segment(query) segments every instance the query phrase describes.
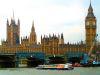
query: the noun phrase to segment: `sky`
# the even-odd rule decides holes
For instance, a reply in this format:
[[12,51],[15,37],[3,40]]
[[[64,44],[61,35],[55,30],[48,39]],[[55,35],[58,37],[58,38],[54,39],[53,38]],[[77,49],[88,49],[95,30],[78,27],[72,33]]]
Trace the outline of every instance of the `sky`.
[[[82,40],[83,41],[85,41],[85,18],[87,14],[88,9],[90,2],[90,0],[0,0],[0,40],[6,40],[6,22],[8,18],[9,22],[13,16],[13,10],[14,12],[14,17],[16,21],[16,23],[19,18],[20,20],[20,37],[29,36],[30,32],[31,32],[32,22],[34,21],[35,30],[37,35],[37,39],[39,43],[40,41],[40,36],[46,34],[44,35],[49,35],[49,34],[53,35],[53,33],[57,35],[63,33],[64,35],[64,39],[66,44],[68,42],[72,43],[76,43]],[[99,40],[100,32],[100,13],[99,15],[100,11],[99,9],[100,5],[100,0],[91,0],[92,6],[94,10],[94,13],[97,19],[97,33],[99,34],[98,38]]]

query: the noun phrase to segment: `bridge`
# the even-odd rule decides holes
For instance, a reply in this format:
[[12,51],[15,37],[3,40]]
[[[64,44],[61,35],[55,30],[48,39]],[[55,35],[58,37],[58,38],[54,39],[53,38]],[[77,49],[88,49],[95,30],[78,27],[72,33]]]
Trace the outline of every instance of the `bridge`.
[[71,52],[66,52],[65,57],[66,55],[67,62],[75,63],[76,62],[80,63],[81,59],[82,60],[84,53],[85,52],[77,52],[69,51]]
[[46,63],[49,64],[64,64],[66,62],[65,57],[64,55],[47,55],[46,58]]
[[16,63],[15,58],[15,54],[12,54],[8,53],[10,54],[6,54],[2,53],[4,54],[0,54],[0,67],[6,68],[7,66],[7,68],[11,67],[15,67],[16,66],[15,61]]
[[7,68],[16,67],[24,67],[22,66],[26,67],[30,65],[31,65],[32,67],[31,62],[35,62],[33,63],[37,62],[29,59],[32,58],[34,58],[40,60],[45,60],[45,54],[41,52],[18,52],[16,53],[0,53],[0,67],[2,67],[6,68],[7,66]]
[[[36,59],[41,60],[45,60],[45,54],[41,52],[19,52],[17,53],[16,54],[16,58],[17,62],[16,63],[18,67],[27,66],[32,66],[32,61],[33,63],[36,63],[36,61],[34,61],[33,61],[33,57],[34,59],[35,60]],[[34,67],[35,65],[36,64],[33,65]]]
[[22,66],[26,67],[29,66],[29,67],[33,66],[31,67],[35,67],[35,65],[39,64],[50,63],[54,64],[53,63],[55,64],[60,63],[70,62],[75,63],[76,62],[80,62],[82,58],[84,53],[82,52],[76,52],[70,51],[72,52],[66,52],[65,55],[54,55],[56,56],[52,55],[45,55],[45,53],[41,52],[23,52],[19,51],[21,52],[11,53],[0,53],[0,67],[24,67]]

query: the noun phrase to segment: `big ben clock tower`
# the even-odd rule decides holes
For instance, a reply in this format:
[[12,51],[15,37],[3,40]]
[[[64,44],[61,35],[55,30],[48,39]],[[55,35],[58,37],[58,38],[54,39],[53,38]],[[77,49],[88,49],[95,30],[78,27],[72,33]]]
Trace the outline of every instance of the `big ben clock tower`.
[[96,35],[96,26],[97,28],[96,23],[96,17],[94,16],[93,9],[91,3],[90,1],[90,5],[88,9],[88,13],[85,19],[85,24],[86,38],[86,44],[89,50],[92,45],[95,39]]

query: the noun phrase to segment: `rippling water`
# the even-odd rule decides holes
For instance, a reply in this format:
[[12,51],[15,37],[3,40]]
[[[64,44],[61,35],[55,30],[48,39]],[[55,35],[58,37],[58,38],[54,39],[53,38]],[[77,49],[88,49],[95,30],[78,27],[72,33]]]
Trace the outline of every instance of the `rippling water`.
[[4,69],[6,68],[3,69],[0,69],[0,75],[100,75],[100,67],[91,68],[93,67],[89,68],[83,68],[79,67],[81,68],[74,68],[74,70],[59,70],[61,71],[55,70],[39,70],[32,68],[12,68],[6,69],[8,68]]

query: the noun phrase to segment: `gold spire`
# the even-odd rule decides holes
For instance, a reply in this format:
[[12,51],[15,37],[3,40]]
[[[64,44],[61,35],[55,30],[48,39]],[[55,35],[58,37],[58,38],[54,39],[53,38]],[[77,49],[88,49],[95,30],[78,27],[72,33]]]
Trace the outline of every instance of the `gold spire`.
[[90,5],[88,10],[91,14],[93,11],[93,9],[91,4],[91,0],[90,1]]
[[33,19],[32,27],[31,31],[34,32],[35,30],[34,25],[34,21]]
[[12,15],[13,14],[11,18],[11,24],[14,25],[15,25],[14,13],[14,10],[11,11],[13,11]]
[[91,4],[91,0],[90,0],[90,4],[88,10],[87,18],[92,17],[96,18],[95,17],[93,11],[92,5]]

